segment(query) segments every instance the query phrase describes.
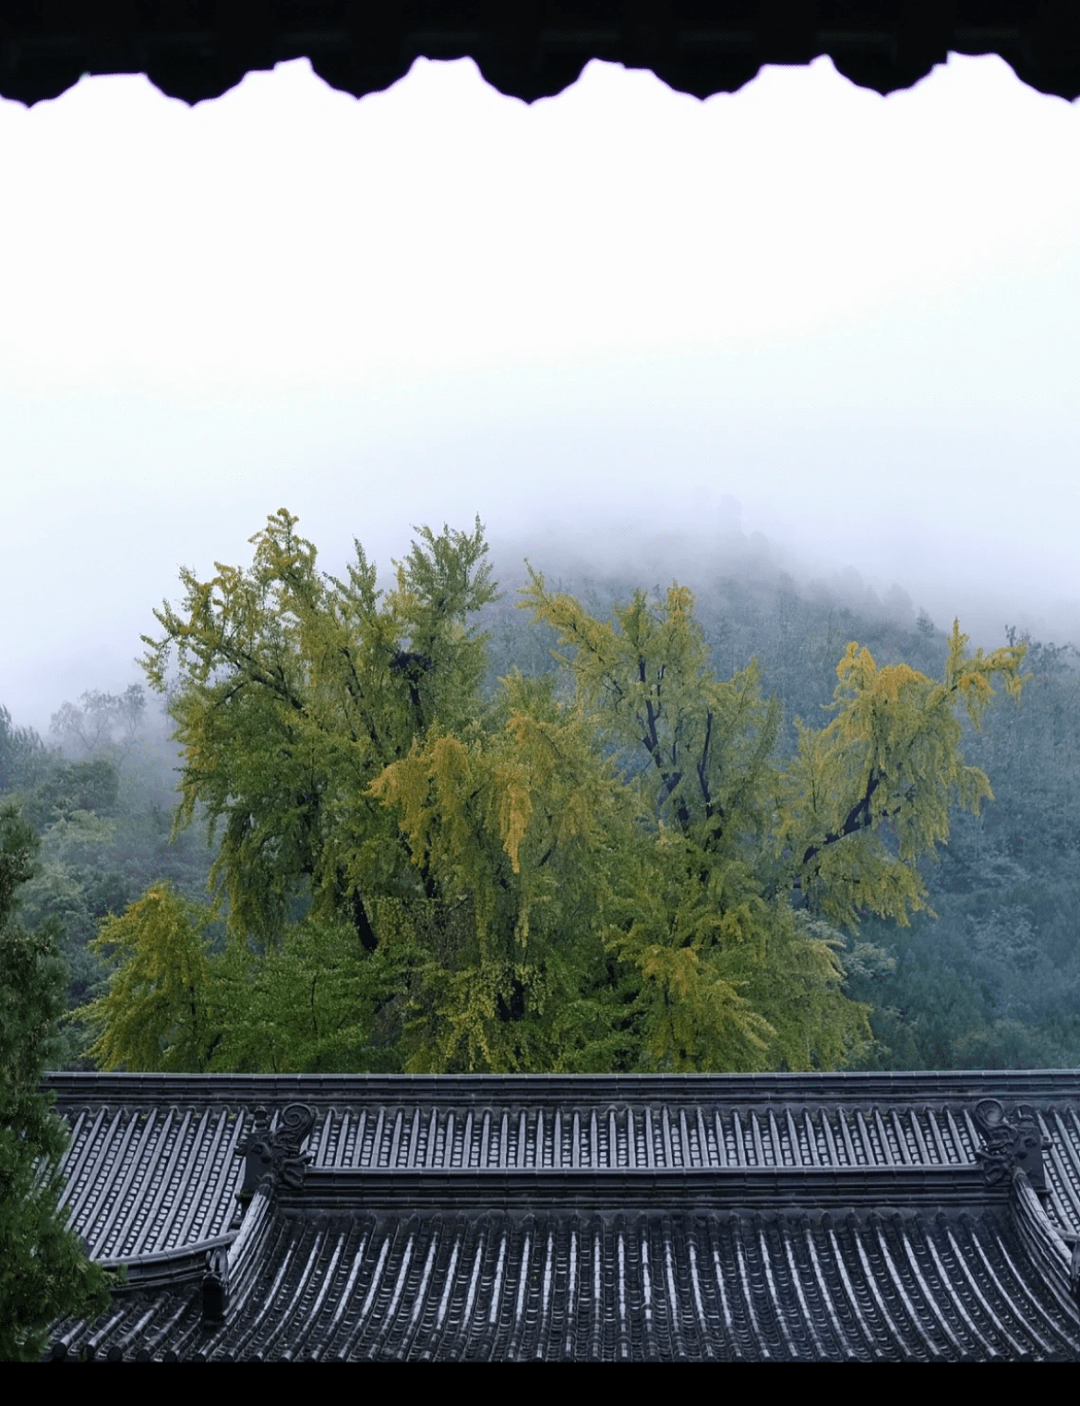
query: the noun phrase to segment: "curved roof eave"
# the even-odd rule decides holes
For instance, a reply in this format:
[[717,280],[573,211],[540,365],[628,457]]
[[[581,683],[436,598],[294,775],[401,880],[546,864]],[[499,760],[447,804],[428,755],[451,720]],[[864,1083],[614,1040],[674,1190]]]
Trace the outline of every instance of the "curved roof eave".
[[219,96],[252,71],[306,56],[326,83],[357,96],[384,89],[406,74],[415,59],[474,59],[487,81],[503,93],[528,101],[558,93],[574,82],[592,58],[651,70],[673,88],[702,97],[740,89],[766,64],[806,64],[825,54],[855,84],[885,93],[912,86],[952,53],[1000,55],[1027,85],[1070,100],[1080,94],[1080,11],[1065,2],[1034,6],[1018,0],[982,0],[952,4],[931,0],[886,4],[873,0],[544,0],[504,7],[473,0],[383,0],[361,5],[354,0],[153,0],[139,5],[100,0],[44,6],[25,0],[0,0],[0,96],[30,104],[57,96],[86,74],[145,73],[162,92],[191,103]]

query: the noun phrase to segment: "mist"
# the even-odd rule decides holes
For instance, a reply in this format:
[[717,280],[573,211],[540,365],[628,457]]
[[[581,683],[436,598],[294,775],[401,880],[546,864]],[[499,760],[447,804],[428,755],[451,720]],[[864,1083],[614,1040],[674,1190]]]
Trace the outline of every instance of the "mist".
[[265,515],[287,505],[331,572],[341,572],[356,536],[384,568],[408,549],[411,524],[487,524],[499,576],[513,585],[524,558],[553,575],[636,574],[644,587],[725,575],[788,576],[802,589],[929,616],[942,628],[956,616],[978,645],[999,645],[1009,624],[1048,640],[1080,639],[1080,596],[1075,557],[1080,189],[1068,178],[1080,156],[1080,112],[1025,88],[1000,60],[953,58],[912,90],[885,98],[854,88],[823,59],[804,69],[767,69],[741,92],[697,102],[644,73],[593,63],[569,92],[529,107],[487,88],[472,63],[418,63],[399,85],[359,101],[326,88],[303,61],[249,77],[223,98],[188,109],[136,77],[96,78],[33,110],[0,102],[1,249],[12,276],[0,329],[1,703],[42,732],[62,701],[93,688],[117,693],[140,677],[134,661],[162,598],[177,599],[179,565],[209,576],[216,561],[245,565]]

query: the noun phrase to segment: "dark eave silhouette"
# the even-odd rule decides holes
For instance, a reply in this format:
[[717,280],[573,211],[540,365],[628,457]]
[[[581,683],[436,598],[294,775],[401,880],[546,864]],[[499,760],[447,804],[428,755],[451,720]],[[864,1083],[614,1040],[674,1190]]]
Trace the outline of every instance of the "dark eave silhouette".
[[415,59],[474,59],[488,82],[503,93],[530,101],[557,93],[574,82],[592,58],[651,70],[672,87],[701,97],[738,90],[766,64],[805,64],[824,54],[854,83],[884,93],[911,86],[950,53],[1000,55],[1032,88],[1072,100],[1080,91],[1080,7],[1072,0],[742,0],[0,0],[0,95],[28,103],[56,97],[86,74],[145,73],[161,91],[191,103],[221,95],[251,71],[270,69],[278,62],[305,57],[328,84],[358,96],[386,88],[406,74]]

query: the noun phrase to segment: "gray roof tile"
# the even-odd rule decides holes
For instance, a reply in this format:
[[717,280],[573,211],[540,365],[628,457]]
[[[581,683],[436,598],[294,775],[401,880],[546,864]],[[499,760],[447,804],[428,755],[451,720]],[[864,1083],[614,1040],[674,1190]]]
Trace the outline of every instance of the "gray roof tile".
[[[73,1220],[101,1259],[130,1265],[131,1282],[97,1322],[56,1325],[51,1352],[67,1357],[242,1360],[478,1359],[969,1360],[1071,1357],[1080,1347],[1080,1324],[1069,1274],[1071,1236],[1080,1233],[1080,1077],[1042,1074],[527,1079],[346,1077],[55,1076],[51,1081],[74,1132],[66,1163]],[[237,1149],[263,1106],[276,1120],[296,1100],[315,1110],[303,1186],[261,1184],[236,1231],[235,1214],[243,1167]],[[1033,1110],[1049,1143],[1045,1208],[1023,1174],[988,1185],[976,1154],[982,1143],[970,1111],[988,1095]],[[201,1283],[208,1249],[225,1255],[229,1302],[223,1322],[205,1321]]]

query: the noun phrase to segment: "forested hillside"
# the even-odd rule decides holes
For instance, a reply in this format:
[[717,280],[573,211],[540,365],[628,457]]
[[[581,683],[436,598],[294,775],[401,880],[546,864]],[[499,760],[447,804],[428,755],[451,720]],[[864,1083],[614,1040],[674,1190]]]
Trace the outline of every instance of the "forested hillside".
[[909,929],[887,934],[873,921],[865,925],[866,936],[885,945],[897,963],[893,971],[852,979],[851,990],[878,1007],[872,1022],[880,1040],[875,1063],[887,1068],[954,1067],[1074,1067],[1080,1063],[1080,670],[1075,649],[1033,642],[1024,663],[1030,676],[1018,704],[990,710],[980,733],[967,740],[966,754],[991,776],[995,799],[978,817],[959,816],[939,864],[927,871],[932,906],[938,918],[916,914]]
[[[1080,1061],[1080,655],[1074,645],[1029,640],[1023,667],[1026,680],[1019,699],[999,699],[983,718],[980,730],[965,727],[964,756],[989,776],[994,796],[977,817],[959,810],[953,817],[949,840],[923,868],[930,909],[913,914],[909,927],[899,927],[864,914],[858,938],[847,940],[848,992],[873,1007],[870,1022],[877,1042],[855,1065],[893,1069],[1075,1067]],[[776,570],[730,576],[697,566],[698,610],[718,673],[758,660],[764,690],[783,699],[787,745],[793,745],[791,721],[823,716],[836,684],[835,663],[848,640],[859,640],[880,663],[902,660],[934,677],[940,674],[947,654],[947,634],[897,594],[881,603],[866,592],[826,586],[802,587]],[[626,573],[579,586],[603,603],[629,588]],[[1002,625],[1002,642],[1017,642],[1017,631]],[[509,613],[499,623],[511,638]]]
[[[90,949],[103,919],[137,899],[152,882],[166,880],[193,900],[204,902],[212,855],[204,836],[191,829],[171,839],[176,793],[177,748],[169,740],[167,718],[148,707],[143,687],[133,684],[121,695],[85,694],[78,704],[63,703],[47,743],[34,730],[14,724],[6,708],[0,707],[0,798],[16,802],[41,839],[34,877],[20,888],[20,917],[25,927],[35,931],[49,919],[59,919],[64,934],[61,947],[70,969],[69,1005],[74,1009],[88,999],[109,970]],[[85,1040],[69,1027],[66,1033],[72,1063]]]
[[153,1068],[620,1069],[1053,1066],[1079,1064],[1076,858],[1080,675],[1073,649],[1008,637],[991,657],[977,657],[903,601],[800,586],[784,576],[696,567],[692,592],[619,574],[538,576],[504,567],[498,596],[477,532],[421,535],[385,595],[361,552],[344,582],[325,577],[291,518],[278,513],[258,537],[252,566],[222,569],[211,583],[186,576],[184,604],[164,609],[143,686],[62,705],[47,744],[0,713],[0,793],[17,800],[42,838],[42,866],[22,905],[28,927],[56,915],[66,924],[72,1007],[95,1001],[72,1034],[104,1065]]

